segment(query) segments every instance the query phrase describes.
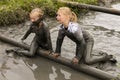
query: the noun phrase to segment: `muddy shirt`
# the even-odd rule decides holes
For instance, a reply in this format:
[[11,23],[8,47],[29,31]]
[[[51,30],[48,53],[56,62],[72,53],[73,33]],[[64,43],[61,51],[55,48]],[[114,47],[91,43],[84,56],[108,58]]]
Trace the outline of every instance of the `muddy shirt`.
[[58,35],[56,44],[56,48],[55,52],[57,53],[61,53],[61,48],[63,41],[64,37],[66,36],[76,43],[77,47],[76,48],[76,56],[83,53],[84,49],[85,42],[83,36],[82,29],[79,24],[74,22],[70,22],[67,29],[62,25],[60,27]]
[[35,37],[37,42],[39,45],[44,47],[45,46],[49,48],[49,50],[52,50],[52,46],[50,34],[49,29],[47,25],[44,21],[41,21],[39,25],[37,25],[31,24],[30,27],[26,33],[23,37],[22,40],[26,39],[29,35],[31,33],[35,33]]

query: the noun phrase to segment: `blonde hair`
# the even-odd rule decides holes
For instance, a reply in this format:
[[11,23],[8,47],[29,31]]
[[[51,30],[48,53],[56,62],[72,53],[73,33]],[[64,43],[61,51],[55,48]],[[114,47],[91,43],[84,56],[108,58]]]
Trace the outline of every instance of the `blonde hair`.
[[44,11],[43,13],[42,9],[38,8],[33,9],[30,13],[30,15],[31,15],[35,13],[37,13],[37,14],[39,17],[44,15]]
[[62,14],[67,15],[70,17],[70,21],[75,22],[77,22],[77,16],[73,11],[72,12],[70,8],[66,7],[61,7],[57,10],[60,11]]

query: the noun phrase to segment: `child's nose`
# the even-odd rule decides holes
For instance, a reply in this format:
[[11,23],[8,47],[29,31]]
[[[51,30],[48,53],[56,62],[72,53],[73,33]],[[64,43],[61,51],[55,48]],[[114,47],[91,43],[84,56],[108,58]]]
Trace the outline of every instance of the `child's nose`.
[[31,19],[31,22],[34,22],[34,19]]

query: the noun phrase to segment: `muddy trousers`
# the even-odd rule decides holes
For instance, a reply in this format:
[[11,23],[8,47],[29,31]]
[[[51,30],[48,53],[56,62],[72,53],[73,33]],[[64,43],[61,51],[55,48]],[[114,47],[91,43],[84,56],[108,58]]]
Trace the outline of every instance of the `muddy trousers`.
[[94,43],[92,42],[87,42],[86,45],[86,47],[84,55],[84,60],[86,64],[93,64],[101,61],[105,61],[108,60],[105,54],[97,56],[93,56],[91,55]]
[[34,56],[34,55],[39,47],[39,46],[37,42],[35,36],[32,42],[31,41],[30,49],[28,50],[22,50],[18,51],[17,50],[18,54],[29,56]]

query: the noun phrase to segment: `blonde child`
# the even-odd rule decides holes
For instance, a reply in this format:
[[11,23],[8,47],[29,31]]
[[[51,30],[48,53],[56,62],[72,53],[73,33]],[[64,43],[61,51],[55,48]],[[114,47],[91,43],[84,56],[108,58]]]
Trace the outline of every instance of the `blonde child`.
[[30,33],[35,33],[35,35],[32,42],[31,41],[30,50],[29,51],[25,51],[27,50],[23,51],[17,51],[18,54],[21,54],[29,56],[33,56],[36,52],[38,48],[41,49],[39,48],[52,51],[52,46],[50,34],[49,29],[47,25],[44,21],[43,19],[44,17],[43,18],[44,14],[44,13],[40,8],[36,8],[32,10],[29,15],[30,16],[30,20],[32,23],[30,26],[30,27],[25,34],[21,40],[22,40],[23,43],[23,39],[24,40],[28,37]]
[[85,42],[83,36],[81,27],[77,22],[77,17],[75,13],[70,10],[70,8],[66,7],[62,7],[58,9],[57,13],[57,17],[56,17],[58,22],[61,23],[60,29],[58,35],[57,39],[56,46],[55,54],[53,54],[54,57],[58,57],[59,56],[61,52],[61,48],[64,37],[66,36],[76,43],[76,55],[73,59],[73,63],[78,63],[82,56],[84,52],[85,46]]
[[81,59],[82,59],[83,56],[85,63],[90,64],[97,63],[95,62],[103,61],[107,60],[111,58],[111,56],[106,55],[108,54],[103,54],[103,55],[97,58],[91,58],[91,55],[94,42],[93,38],[87,31],[83,30],[79,24],[77,22],[77,17],[76,15],[73,11],[72,12],[70,8],[66,7],[60,7],[57,12],[57,17],[56,17],[58,22],[61,24],[60,27],[57,39],[56,46],[55,54],[52,55],[55,57],[61,56],[60,55],[61,51],[61,47],[63,42],[64,37],[66,36],[72,40],[72,41],[76,43],[76,54],[72,61],[74,64],[78,64]]

